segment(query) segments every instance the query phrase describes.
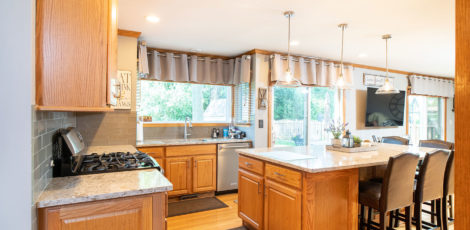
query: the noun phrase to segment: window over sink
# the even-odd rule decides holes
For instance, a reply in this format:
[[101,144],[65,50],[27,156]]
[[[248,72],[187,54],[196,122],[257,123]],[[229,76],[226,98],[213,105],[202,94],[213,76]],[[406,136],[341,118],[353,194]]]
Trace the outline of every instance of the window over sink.
[[194,123],[230,123],[232,116],[232,87],[224,85],[215,85],[188,83],[169,82],[145,80],[139,80],[140,90],[138,97],[139,105],[138,110],[139,116],[147,116],[151,117],[151,121],[157,123],[179,123],[184,122],[186,117],[190,117]]

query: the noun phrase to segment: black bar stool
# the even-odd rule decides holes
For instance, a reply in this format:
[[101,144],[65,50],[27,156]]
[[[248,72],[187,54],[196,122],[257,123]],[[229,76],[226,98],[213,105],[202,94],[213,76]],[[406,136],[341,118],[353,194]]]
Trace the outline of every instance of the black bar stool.
[[[446,168],[444,176],[444,183],[442,203],[442,210],[443,230],[448,230],[448,226],[449,220],[447,215],[448,207],[449,209],[448,202],[450,205],[450,213],[452,214],[452,197],[450,196],[454,195],[454,151],[452,151],[449,156],[446,166]],[[450,217],[453,218],[453,215]]]
[[385,137],[382,137],[382,143],[396,144],[401,145],[407,145],[409,144],[409,140],[408,139],[397,136],[389,136]]
[[[433,140],[420,140],[419,142],[419,146],[421,147],[425,147],[442,149],[449,150],[453,150],[454,146],[454,143],[436,139],[431,139]],[[436,213],[436,205],[434,201],[423,203],[426,205],[430,205],[431,209],[431,223],[435,225],[435,220],[437,216]],[[423,164],[422,163],[421,161],[418,165],[417,173],[416,174],[416,179],[419,171],[419,167]]]
[[424,211],[424,212],[437,216],[437,226],[442,228],[441,207],[441,199],[443,196],[443,184],[445,171],[449,153],[447,150],[438,150],[431,153],[427,153],[422,165],[419,170],[414,197],[415,208],[414,209],[414,217],[416,226],[416,230],[421,230],[423,227],[423,223],[430,226],[435,226],[434,224],[426,222],[422,220],[422,203],[428,201],[436,201],[436,212],[432,212]]
[[[360,182],[359,189],[359,202],[361,206],[360,228],[363,229],[365,225],[369,229],[376,229],[385,230],[385,217],[388,212],[405,207],[405,218],[395,217],[400,220],[405,221],[407,230],[411,229],[411,206],[413,203],[414,178],[416,166],[420,157],[410,153],[403,153],[397,156],[390,157],[388,163],[382,183],[372,182],[374,181]],[[376,223],[371,220],[371,209],[374,209],[380,212],[380,223]],[[367,223],[365,223],[364,216],[364,206],[369,206],[369,211]]]

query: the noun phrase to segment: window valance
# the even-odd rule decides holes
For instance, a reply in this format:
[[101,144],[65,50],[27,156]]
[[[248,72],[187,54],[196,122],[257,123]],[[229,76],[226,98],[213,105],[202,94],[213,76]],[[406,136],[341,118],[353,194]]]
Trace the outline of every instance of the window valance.
[[[271,61],[271,81],[287,81],[285,73],[287,67],[287,63],[289,60],[293,77],[299,80],[304,85],[310,85],[325,86],[329,87],[334,86],[335,83],[340,74],[340,65],[335,65],[335,63],[331,61],[308,59],[302,57],[294,58],[291,55],[287,61],[287,57],[283,57],[279,54],[273,54]],[[348,65],[344,65],[343,74],[346,86],[352,87],[353,83],[353,66]]]
[[432,77],[428,77],[413,75],[409,76],[411,87],[411,93],[413,94],[433,96],[447,97],[449,98],[454,97],[454,81],[450,80]]
[[237,58],[224,60],[220,58],[200,57],[193,55],[189,56],[186,54],[162,53],[152,49],[148,54],[148,75],[143,75],[142,79],[149,79],[165,81],[186,82],[209,84],[236,85],[241,83],[250,82],[251,72],[250,73],[251,63],[251,56],[247,55]]

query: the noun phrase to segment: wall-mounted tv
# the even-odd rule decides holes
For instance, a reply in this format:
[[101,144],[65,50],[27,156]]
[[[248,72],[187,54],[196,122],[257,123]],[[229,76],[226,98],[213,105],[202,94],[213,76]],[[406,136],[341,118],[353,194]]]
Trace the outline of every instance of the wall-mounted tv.
[[401,91],[397,94],[376,94],[377,88],[367,88],[367,104],[365,126],[368,127],[384,127],[403,126],[404,120],[405,103],[406,95],[405,91]]

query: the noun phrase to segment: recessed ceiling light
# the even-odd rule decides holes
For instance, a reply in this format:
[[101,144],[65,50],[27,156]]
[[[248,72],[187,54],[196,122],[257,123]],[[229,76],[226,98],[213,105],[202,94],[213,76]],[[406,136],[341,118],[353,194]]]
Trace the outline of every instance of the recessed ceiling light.
[[152,15],[148,15],[150,16],[146,16],[146,20],[152,23],[157,23],[161,20],[157,17]]
[[358,54],[359,59],[360,58],[364,58],[369,56],[365,53],[362,53]]
[[295,46],[299,45],[299,41],[294,40],[293,41],[292,40],[290,44],[291,46]]

